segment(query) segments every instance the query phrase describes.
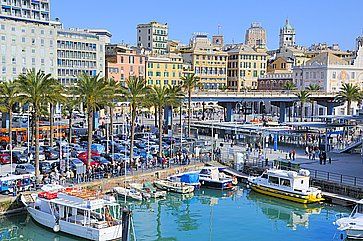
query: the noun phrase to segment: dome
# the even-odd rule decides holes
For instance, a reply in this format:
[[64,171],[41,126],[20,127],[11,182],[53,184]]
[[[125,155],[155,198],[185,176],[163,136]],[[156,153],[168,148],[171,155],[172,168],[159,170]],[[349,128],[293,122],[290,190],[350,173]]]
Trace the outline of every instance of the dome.
[[284,29],[293,30],[294,30],[294,29],[291,24],[290,24],[288,19],[287,18],[284,26]]

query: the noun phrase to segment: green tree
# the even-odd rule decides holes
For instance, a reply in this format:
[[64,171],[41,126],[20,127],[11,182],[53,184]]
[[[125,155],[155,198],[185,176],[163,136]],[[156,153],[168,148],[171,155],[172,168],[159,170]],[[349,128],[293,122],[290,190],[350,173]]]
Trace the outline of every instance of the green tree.
[[[9,144],[11,159],[12,161],[12,151],[13,147],[12,134],[12,125],[13,113],[13,109],[18,101],[18,90],[15,85],[13,81],[8,81],[10,82],[2,82],[0,85],[0,105],[1,103],[0,109],[3,113],[4,112],[8,113],[9,117],[9,125],[8,129],[9,137]],[[11,174],[12,172],[12,167],[11,169]]]
[[303,111],[305,103],[309,102],[310,98],[310,94],[309,91],[305,90],[301,90],[301,91],[295,94],[299,100],[299,101],[301,104],[301,114],[300,118],[301,118],[300,120],[302,123],[303,119]]
[[351,115],[351,106],[352,102],[356,101],[359,102],[362,100],[362,96],[360,90],[360,88],[356,85],[354,85],[350,83],[344,83],[342,86],[342,87],[336,96],[335,99],[340,102],[347,102],[347,114],[350,115]]
[[183,86],[188,96],[188,136],[190,136],[190,132],[191,128],[190,128],[191,110],[191,98],[192,92],[198,85],[199,87],[200,79],[200,78],[196,76],[194,75],[196,74],[186,74],[185,76],[181,77],[181,79],[183,82]]
[[136,116],[138,109],[142,107],[145,104],[146,100],[146,96],[148,89],[146,85],[146,81],[142,78],[133,76],[130,76],[126,81],[126,85],[121,88],[121,93],[123,97],[124,101],[129,102],[131,114],[131,133],[130,156],[130,160],[132,160],[133,156],[134,139]]
[[286,82],[283,86],[283,90],[289,91],[296,90],[296,85],[291,81]]
[[[316,92],[320,91],[321,88],[320,85],[316,84],[311,84],[305,89],[308,90],[310,92]],[[315,113],[314,108],[314,100],[311,100],[311,114],[312,118],[311,116],[311,121],[313,121],[313,117]]]
[[16,87],[19,91],[19,100],[25,104],[29,104],[32,108],[32,112],[33,120],[32,120],[35,124],[35,174],[38,183],[39,181],[40,174],[39,167],[39,116],[41,112],[45,107],[48,101],[50,90],[54,89],[59,84],[56,80],[52,78],[50,74],[46,74],[41,71],[28,70],[27,73],[19,75],[18,79],[15,81]]
[[91,157],[92,134],[93,132],[93,120],[94,112],[102,108],[108,104],[110,100],[109,98],[111,91],[107,81],[98,74],[94,76],[91,76],[87,74],[83,74],[79,76],[77,83],[74,87],[73,92],[74,94],[79,96],[80,100],[84,105],[87,110],[88,135],[87,158],[87,168],[89,168]]

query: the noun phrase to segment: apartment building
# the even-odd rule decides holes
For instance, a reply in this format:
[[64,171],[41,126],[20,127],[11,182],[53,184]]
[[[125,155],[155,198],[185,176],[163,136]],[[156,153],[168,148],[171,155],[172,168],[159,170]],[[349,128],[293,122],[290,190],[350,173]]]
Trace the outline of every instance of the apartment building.
[[145,24],[141,24],[137,25],[137,43],[138,47],[142,47],[150,49],[153,53],[159,55],[163,55],[167,52],[168,32],[168,25],[166,24],[159,23],[155,21]]

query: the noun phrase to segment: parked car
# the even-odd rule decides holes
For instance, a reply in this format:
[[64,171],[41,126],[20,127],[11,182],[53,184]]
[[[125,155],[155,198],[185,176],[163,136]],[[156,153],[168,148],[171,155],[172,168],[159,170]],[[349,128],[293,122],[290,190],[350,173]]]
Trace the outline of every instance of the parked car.
[[101,156],[95,156],[91,158],[93,159],[92,160],[96,161],[100,164],[106,165],[112,163],[105,158]]
[[15,174],[19,175],[20,174],[35,174],[35,169],[33,165],[29,164],[18,164],[15,169]]
[[23,154],[19,151],[13,151],[13,162],[19,164],[23,163],[27,163],[28,161],[27,156]]
[[11,163],[11,161],[10,154],[6,153],[2,153],[4,154],[0,154],[0,164],[7,164]]
[[51,164],[49,162],[43,161],[41,162],[39,162],[39,168],[41,173],[44,174],[49,174],[52,170]]

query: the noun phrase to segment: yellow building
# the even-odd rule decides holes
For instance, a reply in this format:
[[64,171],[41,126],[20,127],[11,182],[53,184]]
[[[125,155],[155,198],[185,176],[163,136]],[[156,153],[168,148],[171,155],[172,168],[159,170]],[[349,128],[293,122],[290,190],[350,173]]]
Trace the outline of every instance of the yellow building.
[[180,78],[182,77],[183,69],[183,60],[181,56],[173,53],[169,53],[169,54],[161,56],[151,56],[147,57],[146,64],[146,79],[147,85],[174,85],[181,84]]
[[216,89],[223,88],[227,86],[227,53],[222,50],[219,43],[223,41],[222,37],[217,38],[213,38],[215,42],[213,43],[209,40],[206,34],[198,34],[191,39],[190,45],[179,49],[183,56],[184,62],[188,67],[189,70],[194,72],[196,76],[200,78],[200,82],[203,89]]
[[227,73],[228,79],[228,83],[227,85],[229,89],[235,90],[239,91],[245,89],[257,89],[257,81],[259,76],[263,76],[266,72],[267,68],[267,52],[263,49],[255,49],[251,47],[244,44],[238,44],[234,45],[226,46],[225,49],[228,54],[228,69]]

